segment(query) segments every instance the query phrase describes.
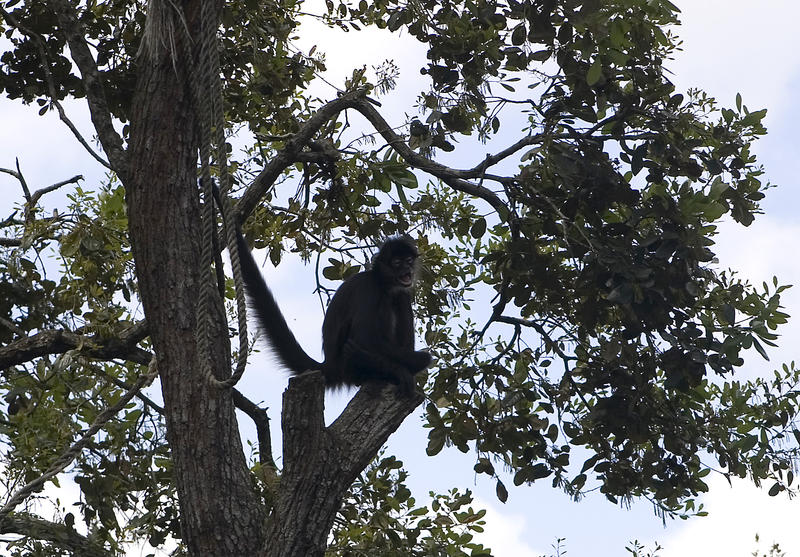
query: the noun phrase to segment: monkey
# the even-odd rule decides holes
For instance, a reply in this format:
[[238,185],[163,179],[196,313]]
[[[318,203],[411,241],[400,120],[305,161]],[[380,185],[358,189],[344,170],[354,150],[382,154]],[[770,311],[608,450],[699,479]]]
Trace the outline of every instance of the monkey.
[[412,308],[412,295],[417,269],[418,250],[414,241],[408,236],[389,237],[382,245],[369,269],[358,273],[343,282],[333,296],[325,314],[322,327],[323,362],[317,362],[304,351],[291,331],[272,293],[264,280],[241,231],[237,225],[237,243],[245,289],[259,325],[280,363],[295,374],[310,370],[321,370],[328,388],[336,388],[348,385],[357,386],[370,381],[380,381],[396,384],[401,394],[407,396],[414,392],[414,376],[430,365],[432,358],[428,351],[416,351],[414,345],[414,318]]

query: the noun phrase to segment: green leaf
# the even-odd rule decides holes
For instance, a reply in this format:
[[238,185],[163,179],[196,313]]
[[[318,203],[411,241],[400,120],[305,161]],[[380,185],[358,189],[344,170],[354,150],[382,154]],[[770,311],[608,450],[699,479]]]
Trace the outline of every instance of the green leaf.
[[427,456],[433,456],[437,454],[441,451],[444,446],[445,440],[445,436],[443,430],[436,429],[431,431],[429,435],[429,441],[426,450]]
[[552,56],[552,52],[547,49],[545,50],[540,50],[533,53],[529,55],[530,59],[535,60],[533,61],[543,62],[547,60]]
[[527,33],[526,27],[524,23],[521,23],[515,27],[511,35],[511,41],[512,45],[516,46],[520,46],[524,44]]
[[601,79],[603,77],[602,66],[599,59],[597,57],[587,72],[586,77],[587,84],[590,86],[596,85]]
[[721,309],[723,318],[726,324],[731,325],[735,324],[736,315],[734,306],[730,304],[723,304]]
[[482,216],[473,223],[470,229],[470,233],[473,238],[479,238],[483,236],[486,231],[487,225],[486,221]]
[[504,485],[502,481],[497,480],[496,489],[496,493],[498,500],[504,503],[508,500],[508,492]]
[[755,337],[752,337],[753,346],[766,361],[769,361],[769,357],[766,351],[760,343]]

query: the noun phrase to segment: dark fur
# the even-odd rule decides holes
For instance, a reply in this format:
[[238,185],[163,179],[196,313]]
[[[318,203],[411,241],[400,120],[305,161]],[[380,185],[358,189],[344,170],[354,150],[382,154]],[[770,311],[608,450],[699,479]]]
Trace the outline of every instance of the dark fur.
[[359,273],[346,280],[335,293],[327,310],[322,327],[324,362],[319,363],[306,354],[290,330],[275,299],[264,280],[241,233],[238,233],[238,245],[243,276],[252,307],[268,341],[281,363],[296,374],[312,369],[322,369],[327,386],[358,385],[371,380],[387,381],[396,384],[405,395],[414,391],[413,376],[431,363],[430,353],[414,350],[414,325],[412,309],[412,291],[418,253],[413,241],[407,237],[390,238],[383,244],[370,269]]

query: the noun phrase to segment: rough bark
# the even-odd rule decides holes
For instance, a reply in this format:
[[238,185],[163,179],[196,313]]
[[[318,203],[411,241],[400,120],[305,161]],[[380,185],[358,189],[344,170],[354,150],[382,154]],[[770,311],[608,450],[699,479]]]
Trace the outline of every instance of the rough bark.
[[395,386],[365,385],[354,397],[336,421],[326,428],[324,424],[324,381],[321,372],[309,372],[291,379],[283,398],[283,473],[275,508],[268,524],[265,557],[320,557],[324,555],[329,532],[344,495],[357,476],[375,456],[380,448],[408,415],[421,403],[424,398],[419,392],[410,397],[400,397]]
[[[263,545],[264,511],[253,488],[244,457],[230,391],[210,386],[201,369],[195,336],[197,325],[195,313],[201,273],[210,272],[200,266],[200,218],[196,176],[196,122],[184,69],[191,67],[192,60],[182,60],[174,66],[165,51],[158,60],[142,62],[132,111],[129,156],[129,171],[125,182],[132,244],[141,298],[158,363],[177,490],[181,506],[183,540],[192,556],[254,556]],[[219,378],[229,369],[227,330],[220,299],[214,301],[211,353],[212,367]],[[196,16],[200,10],[199,1],[182,4],[190,30],[197,28]]]

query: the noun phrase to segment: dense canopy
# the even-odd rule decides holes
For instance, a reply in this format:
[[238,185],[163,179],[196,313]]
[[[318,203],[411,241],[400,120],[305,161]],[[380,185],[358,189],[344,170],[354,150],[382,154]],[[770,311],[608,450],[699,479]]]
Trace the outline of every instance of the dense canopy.
[[[667,0],[517,0],[324,2],[230,0],[132,1],[8,0],[0,12],[5,41],[0,63],[0,89],[6,98],[56,111],[72,126],[61,101],[83,98],[88,104],[97,141],[74,134],[110,172],[105,182],[78,185],[79,176],[40,190],[27,184],[21,168],[0,169],[21,187],[18,210],[0,218],[0,389],[7,404],[0,412],[4,486],[20,496],[0,511],[0,531],[20,534],[16,554],[59,555],[70,549],[106,556],[134,539],[163,549],[180,545],[189,554],[322,555],[338,512],[330,554],[377,554],[357,544],[368,538],[384,555],[484,551],[456,532],[481,518],[458,491],[435,499],[429,512],[415,511],[396,459],[387,456],[362,473],[391,433],[423,398],[398,397],[394,389],[363,388],[335,424],[323,426],[320,377],[300,376],[284,399],[282,459],[272,458],[267,413],[251,401],[260,395],[218,387],[205,371],[221,379],[231,375],[229,332],[237,328],[232,281],[209,291],[208,199],[197,186],[200,168],[221,180],[249,239],[278,266],[288,250],[313,263],[323,302],[341,280],[361,269],[375,245],[387,236],[406,232],[417,239],[424,262],[415,300],[420,336],[436,359],[422,387],[432,456],[448,444],[475,455],[474,471],[494,479],[500,501],[510,496],[507,485],[546,480],[576,499],[595,487],[615,503],[645,496],[665,515],[691,515],[710,471],[771,482],[773,494],[790,486],[800,433],[796,428],[798,371],[785,366],[769,379],[739,380],[746,349],[764,355],[787,317],[781,310],[779,281],[756,288],[715,265],[714,239],[721,220],[751,225],[768,186],[751,146],[764,132],[765,110],[749,110],[740,97],[727,109],[699,90],[677,92],[665,67],[677,47],[678,9]],[[349,79],[321,88],[325,44],[306,49],[298,39],[313,21],[350,35],[369,29],[423,45],[417,98],[387,102],[398,78],[396,64],[353,68]],[[66,466],[81,491],[79,516],[39,517],[17,506]],[[242,449],[234,404],[256,422],[260,452],[247,460]],[[69,204],[48,215],[40,206],[43,195],[67,189]],[[159,373],[160,401],[141,391],[149,365]],[[219,82],[222,105],[206,105],[195,87],[212,93]],[[210,154],[221,121],[229,144]],[[401,508],[422,519],[396,523]],[[211,305],[197,312],[198,291]],[[361,520],[395,514],[392,522]]]

